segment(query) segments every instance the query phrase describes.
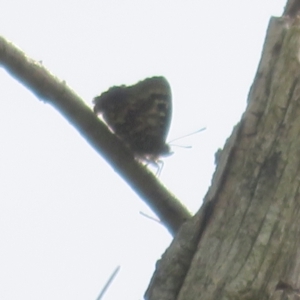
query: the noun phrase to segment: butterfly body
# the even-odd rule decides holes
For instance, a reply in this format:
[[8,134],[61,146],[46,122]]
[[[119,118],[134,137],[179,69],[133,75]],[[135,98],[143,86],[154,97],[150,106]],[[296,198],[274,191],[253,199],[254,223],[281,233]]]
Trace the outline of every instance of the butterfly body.
[[101,115],[103,119],[109,127],[133,152],[136,158],[148,161],[157,161],[158,157],[170,154],[170,148],[166,143],[166,139],[170,125],[172,110],[172,99],[170,85],[164,77],[152,77],[139,82],[131,86],[116,86],[111,88],[94,99],[94,112]]

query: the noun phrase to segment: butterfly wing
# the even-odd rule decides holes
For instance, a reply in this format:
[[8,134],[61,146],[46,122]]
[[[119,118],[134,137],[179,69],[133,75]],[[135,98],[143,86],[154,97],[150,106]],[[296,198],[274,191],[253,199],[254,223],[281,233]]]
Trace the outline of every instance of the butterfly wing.
[[154,160],[159,156],[169,152],[169,147],[165,142],[170,125],[172,110],[172,99],[170,85],[164,77],[152,77],[140,82],[135,85],[127,87],[126,86],[114,87],[94,99],[94,109],[95,113],[100,113],[107,124],[115,134],[127,144],[137,157]]

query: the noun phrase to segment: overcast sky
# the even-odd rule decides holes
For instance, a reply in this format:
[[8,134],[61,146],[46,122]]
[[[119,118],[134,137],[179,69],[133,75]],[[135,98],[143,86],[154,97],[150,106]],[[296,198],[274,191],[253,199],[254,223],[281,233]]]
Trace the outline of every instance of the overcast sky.
[[[164,160],[164,168],[159,179],[193,212],[197,211],[209,186],[214,167],[214,153],[222,146],[245,109],[247,96],[258,65],[270,15],[281,16],[286,0],[181,1],[117,1],[15,0],[1,1],[0,33],[64,81],[90,105],[93,98],[113,85],[132,84],[147,77],[163,74],[170,83],[173,95],[173,115],[168,141],[206,126],[207,131],[179,140],[178,144],[192,147],[191,149],[173,148],[174,154]],[[24,86],[0,68],[0,181],[0,266],[0,300],[29,299],[33,300],[50,299],[94,300],[116,266],[122,266],[119,273],[103,299],[142,299],[158,259],[172,240],[165,227],[144,217],[139,212],[154,215],[134,192],[54,108],[37,98]]]

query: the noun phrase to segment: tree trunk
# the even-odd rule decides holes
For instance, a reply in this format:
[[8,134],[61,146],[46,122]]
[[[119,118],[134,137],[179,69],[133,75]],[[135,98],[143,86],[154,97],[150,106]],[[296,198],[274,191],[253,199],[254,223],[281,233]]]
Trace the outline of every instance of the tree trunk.
[[283,18],[271,18],[261,59],[255,79],[249,94],[248,106],[240,122],[234,129],[221,154],[213,180],[200,211],[189,221],[183,225],[169,248],[158,263],[146,295],[148,300],[249,299],[300,299],[300,197],[299,193],[300,179],[300,37],[299,0],[288,1]]

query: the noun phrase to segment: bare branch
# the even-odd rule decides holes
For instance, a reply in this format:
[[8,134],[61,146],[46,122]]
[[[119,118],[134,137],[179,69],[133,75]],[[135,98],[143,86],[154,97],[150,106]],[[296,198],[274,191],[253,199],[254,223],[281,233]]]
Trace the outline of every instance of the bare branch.
[[8,42],[2,37],[0,37],[0,63],[8,72],[31,90],[37,97],[42,99],[55,107],[81,134],[94,148],[97,152],[107,160],[111,165],[125,180],[138,195],[149,205],[172,234],[176,233],[183,222],[190,218],[190,214],[187,210],[157,179],[147,168],[136,161],[131,153],[116,136],[109,131],[105,124],[100,121],[92,111],[65,83],[54,76],[41,64],[27,57],[20,49],[16,48],[13,44]]

